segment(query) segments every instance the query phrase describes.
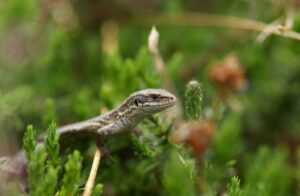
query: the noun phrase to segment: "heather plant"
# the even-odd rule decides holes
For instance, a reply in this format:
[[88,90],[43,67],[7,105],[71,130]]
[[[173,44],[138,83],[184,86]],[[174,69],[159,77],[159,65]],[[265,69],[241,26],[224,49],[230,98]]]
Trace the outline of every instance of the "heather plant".
[[[144,119],[137,128],[142,134],[135,133],[116,135],[106,138],[101,145],[101,158],[91,195],[227,195],[232,196],[255,195],[299,195],[300,172],[299,129],[300,85],[299,48],[300,14],[298,1],[215,1],[178,0],[170,1],[130,1],[122,2],[50,0],[36,1],[11,0],[1,2],[0,10],[0,195],[80,195],[84,193],[99,144],[96,137],[75,141],[66,149],[59,145],[59,137],[56,133],[57,128],[63,125],[80,121],[103,114],[120,105],[125,98],[134,91],[147,88],[165,88],[177,96],[177,104],[168,110]],[[6,156],[13,157],[23,147],[25,154],[28,161],[26,186],[19,186],[20,182],[6,180],[6,173],[13,168]],[[150,32],[155,32],[149,39]]]
[[[37,146],[36,138],[35,135],[36,131],[34,130],[32,125],[28,126],[27,130],[24,137],[24,146],[29,163],[28,164],[28,174],[29,188],[30,195],[54,195],[57,193],[60,195],[73,195],[79,191],[79,187],[81,166],[81,162],[82,162],[80,153],[76,150],[68,156],[66,163],[62,165],[60,157],[58,153],[59,151],[58,135],[54,132],[56,131],[56,126],[53,121],[49,126],[48,130],[48,134],[45,138],[46,142],[45,146]],[[94,190],[99,193],[102,191],[99,184]],[[58,178],[61,173],[63,173],[63,177],[62,180]],[[58,187],[61,190],[57,190]]]

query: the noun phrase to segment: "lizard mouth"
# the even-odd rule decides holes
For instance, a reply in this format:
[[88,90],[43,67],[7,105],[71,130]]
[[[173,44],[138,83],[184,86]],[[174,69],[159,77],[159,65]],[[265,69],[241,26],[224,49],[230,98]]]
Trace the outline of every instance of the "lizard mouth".
[[172,106],[173,105],[177,102],[177,98],[173,95],[171,97],[167,98],[164,100],[163,101],[162,105],[163,104],[164,105],[168,105]]
[[163,101],[160,105],[167,106],[172,106],[177,102],[176,98],[174,99],[172,99],[167,101]]
[[142,106],[149,107],[158,107],[167,108],[173,106],[177,101],[176,97],[175,96],[171,96],[173,97],[163,98],[158,102],[152,102],[146,103]]

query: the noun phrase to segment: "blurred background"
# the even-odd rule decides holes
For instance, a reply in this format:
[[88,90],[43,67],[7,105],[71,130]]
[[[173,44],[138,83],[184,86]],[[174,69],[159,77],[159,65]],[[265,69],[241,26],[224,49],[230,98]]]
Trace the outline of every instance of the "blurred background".
[[[53,120],[61,125],[86,119],[108,111],[116,106],[135,90],[146,88],[165,88],[175,93],[180,101],[178,114],[173,121],[161,115],[156,116],[143,122],[142,127],[146,140],[145,145],[150,152],[141,147],[132,148],[132,139],[122,137],[115,139],[108,144],[113,156],[114,162],[104,161],[96,182],[104,183],[104,195],[220,195],[224,194],[235,195],[293,195],[300,194],[300,147],[300,34],[300,0],[239,0],[217,1],[176,0],[170,1],[146,0],[117,0],[113,1],[93,0],[80,1],[76,0],[0,0],[0,156],[12,155],[22,147],[22,138],[27,125],[32,124],[41,134]],[[163,70],[158,68],[155,54],[148,51],[148,37],[154,24],[159,34],[159,56],[163,61]],[[86,181],[95,146],[91,144],[84,152],[82,179],[81,186]],[[192,80],[196,80],[203,96],[197,106],[189,105],[189,88],[193,88],[193,84],[187,85]],[[174,145],[168,138],[176,131],[188,132],[190,136],[184,138],[179,134]]]

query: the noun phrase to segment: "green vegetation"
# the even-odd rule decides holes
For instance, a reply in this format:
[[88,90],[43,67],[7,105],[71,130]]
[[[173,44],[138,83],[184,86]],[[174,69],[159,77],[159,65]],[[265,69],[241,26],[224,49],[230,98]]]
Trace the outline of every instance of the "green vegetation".
[[[237,196],[260,195],[264,196],[299,195],[300,171],[300,69],[299,62],[300,40],[288,38],[290,30],[300,33],[300,13],[298,1],[240,1],[236,0],[222,1],[175,0],[171,1],[90,1],[11,0],[1,2],[0,9],[0,157],[14,154],[23,146],[28,160],[28,189],[30,195],[82,195],[90,172],[96,145],[95,138],[74,143],[67,150],[58,145],[59,138],[55,131],[58,126],[87,119],[108,111],[119,105],[130,93],[143,88],[164,88],[175,93],[178,99],[178,112],[171,110],[153,116],[142,121],[139,126],[143,134],[143,140],[134,134],[120,135],[108,138],[104,143],[110,155],[102,156],[92,195],[222,195]],[[165,64],[162,71],[147,47],[147,39],[153,24],[160,34],[158,47]],[[270,24],[276,19],[280,22],[273,27],[279,35],[268,35],[258,24],[244,25],[233,19],[226,24],[226,16],[245,18]],[[5,176],[0,172],[0,195],[17,195],[24,194],[16,182],[5,182]],[[37,146],[38,136],[47,131],[45,146]],[[189,13],[219,13],[221,22],[210,16]],[[294,21],[291,29],[286,21]],[[286,25],[283,29],[277,28],[279,24]],[[173,135],[179,131],[178,135],[173,140]]]
[[186,104],[185,111],[187,112],[187,116],[192,119],[197,120],[198,120],[201,115],[202,107],[202,102],[203,96],[201,88],[201,85],[196,81],[191,81],[187,86],[187,91],[186,89],[185,96]]

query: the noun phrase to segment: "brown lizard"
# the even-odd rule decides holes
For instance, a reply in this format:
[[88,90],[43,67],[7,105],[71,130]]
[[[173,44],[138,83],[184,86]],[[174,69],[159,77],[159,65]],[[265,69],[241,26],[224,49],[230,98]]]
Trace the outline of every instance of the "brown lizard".
[[[104,138],[110,135],[116,134],[133,130],[142,119],[156,113],[166,109],[172,106],[177,102],[176,97],[167,91],[162,89],[145,89],[133,93],[119,106],[109,112],[99,116],[83,121],[67,125],[57,128],[57,133],[59,136],[59,142],[60,146],[64,146],[63,148],[71,144],[74,139],[77,140],[84,137],[99,136]],[[10,168],[13,168],[14,174],[23,178],[22,181],[26,181],[26,175],[27,161],[24,150],[22,150],[10,160]],[[44,135],[38,139],[38,146],[44,145]]]

